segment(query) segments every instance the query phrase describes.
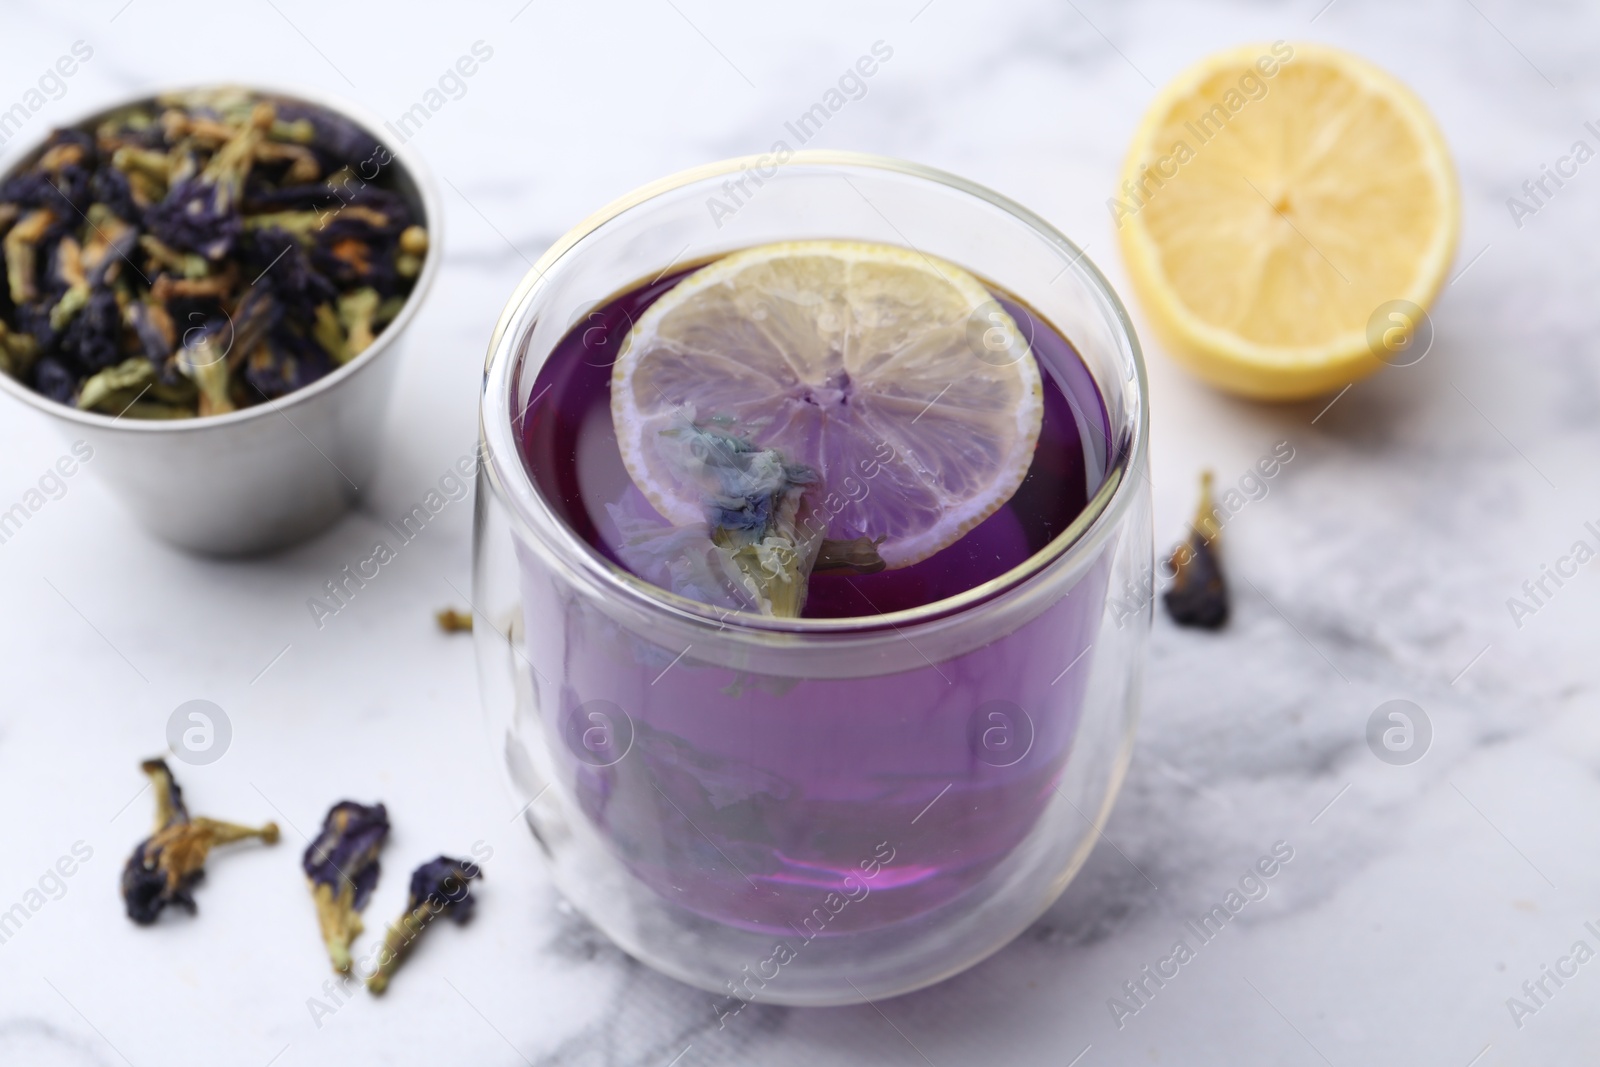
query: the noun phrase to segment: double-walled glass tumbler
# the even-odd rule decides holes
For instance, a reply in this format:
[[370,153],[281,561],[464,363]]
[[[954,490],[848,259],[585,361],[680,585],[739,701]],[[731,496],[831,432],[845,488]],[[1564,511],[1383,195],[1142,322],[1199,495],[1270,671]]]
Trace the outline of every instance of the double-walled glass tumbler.
[[[837,1005],[903,993],[961,971],[1013,939],[1058,896],[1091,850],[1129,761],[1150,612],[1152,561],[1146,456],[1147,400],[1139,348],[1120,302],[1080,250],[1041,219],[993,192],[928,168],[856,154],[804,152],[718,163],[649,185],[588,219],[541,258],[509,303],[491,344],[482,399],[474,593],[481,672],[495,745],[561,892],[626,951],[661,971],[717,994],[723,1012],[748,1002]],[[1015,567],[945,599],[888,613],[836,618],[777,618],[701,604],[646,583],[597,552],[564,516],[524,451],[530,420],[562,417],[533,386],[558,343],[585,323],[615,296],[714,256],[768,242],[834,238],[897,245],[962,266],[1070,343],[1081,384],[1072,410],[1083,438],[1087,504],[1078,517]]]

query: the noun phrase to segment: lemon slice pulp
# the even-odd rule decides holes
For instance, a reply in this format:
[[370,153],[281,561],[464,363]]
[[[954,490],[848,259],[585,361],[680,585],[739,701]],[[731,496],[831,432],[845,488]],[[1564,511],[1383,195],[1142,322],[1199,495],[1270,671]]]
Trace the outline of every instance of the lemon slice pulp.
[[1236,49],[1207,58],[1177,77],[1153,102],[1130,148],[1118,192],[1110,204],[1133,285],[1155,330],[1174,356],[1203,378],[1226,390],[1264,399],[1297,399],[1337,389],[1383,366],[1386,354],[1368,334],[1375,312],[1398,301],[1424,310],[1443,282],[1456,247],[1460,209],[1455,173],[1442,137],[1423,104],[1400,82],[1366,61],[1329,46],[1277,43]]
[[675,465],[663,439],[692,424],[742,439],[816,472],[808,503],[831,539],[871,538],[888,567],[908,566],[948,546],[1010,499],[1030,467],[1043,416],[1042,380],[1035,359],[1010,318],[976,277],[948,263],[896,246],[846,241],[807,241],[764,245],[728,255],[691,274],[650,307],[632,328],[613,369],[611,407],[619,451],[633,481],[661,514],[678,525],[705,521],[708,506],[703,485]]

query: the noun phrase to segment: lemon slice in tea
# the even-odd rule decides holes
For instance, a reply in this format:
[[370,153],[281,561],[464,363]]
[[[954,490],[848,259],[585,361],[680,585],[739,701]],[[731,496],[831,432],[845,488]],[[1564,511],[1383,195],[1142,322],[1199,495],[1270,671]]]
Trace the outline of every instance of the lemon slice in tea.
[[1367,61],[1330,46],[1279,43],[1240,48],[1206,58],[1177,77],[1154,101],[1133,141],[1112,207],[1131,280],[1154,327],[1174,356],[1212,385],[1262,399],[1300,399],[1339,388],[1396,360],[1372,339],[1372,325],[1390,306],[1409,308],[1408,321],[1429,303],[1443,282],[1457,243],[1460,209],[1454,168],[1437,125],[1417,97],[1396,79]]
[[648,309],[633,326],[613,369],[611,411],[620,453],[631,478],[658,511],[678,525],[705,521],[708,504],[702,483],[684,475],[662,438],[689,423],[741,439],[815,472],[809,503],[831,539],[872,538],[889,568],[908,566],[948,546],[1008,501],[1027,474],[1041,428],[1043,399],[1040,370],[1015,324],[976,277],[948,263],[897,246],[843,241],[804,241],[759,246],[726,256],[688,276]]

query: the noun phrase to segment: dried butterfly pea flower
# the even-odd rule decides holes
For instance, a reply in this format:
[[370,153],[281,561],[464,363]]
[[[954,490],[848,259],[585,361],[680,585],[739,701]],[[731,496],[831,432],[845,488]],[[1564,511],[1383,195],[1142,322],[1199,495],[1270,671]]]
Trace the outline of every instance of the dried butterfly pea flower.
[[135,356],[115,366],[100,371],[85,381],[79,392],[78,406],[84,410],[96,410],[116,414],[154,381],[156,372],[154,367],[145,357]]
[[176,343],[176,331],[170,315],[164,306],[152,299],[130,301],[123,311],[124,325],[132,329],[146,358],[154,365],[158,365],[166,359]]
[[[73,165],[55,171],[37,163],[33,170],[11,177],[0,184],[0,202],[13,203],[25,208],[50,211],[63,220],[77,219],[89,207],[92,183],[91,174],[85,167]],[[59,138],[68,134],[58,130],[54,137]]]
[[140,218],[141,208],[135,201],[132,187],[126,175],[110,166],[97,169],[91,179],[91,195],[95,205],[103,206],[118,218],[127,220]]
[[314,153],[302,145],[264,141],[257,146],[256,157],[263,162],[288,162],[289,166],[284,173],[284,180],[291,182],[311,182],[321,175],[321,166]]
[[655,515],[632,515],[627,498],[606,508],[622,535],[618,550],[629,569],[647,580],[693,600],[781,617],[798,617],[805,602],[810,577],[818,567],[833,572],[872,573],[885,568],[873,539],[863,537],[833,542],[821,536],[826,524],[815,521],[806,497],[817,476],[808,466],[788,463],[778,450],[759,448],[740,436],[696,424],[687,416],[661,436],[663,455],[683,480],[701,488],[705,504],[704,525],[667,526]]
[[268,292],[282,305],[285,314],[291,321],[304,323],[312,321],[317,306],[336,300],[339,293],[330,280],[314,269],[307,251],[290,232],[275,226],[267,226],[246,234],[240,245],[246,267],[257,277],[249,288]]
[[196,100],[188,106],[195,108],[193,112],[177,106],[170,106],[161,112],[157,120],[168,143],[188,138],[210,148],[217,148],[231,137],[232,131],[228,123],[220,118],[206,113],[211,108],[203,101]]
[[192,277],[175,277],[165,274],[159,275],[151,287],[150,295],[159,302],[170,306],[180,301],[185,302],[199,300],[219,300],[228,294],[238,284],[238,268],[231,263],[221,272]]
[[276,120],[285,123],[290,134],[285,140],[308,145],[325,164],[325,170],[332,172],[342,166],[380,166],[388,161],[388,154],[369,133],[342,116],[314,107],[284,101],[276,107]]
[[346,337],[337,312],[332,304],[321,304],[315,310],[311,334],[317,345],[333,359],[335,363],[344,363],[350,358]]
[[1189,537],[1174,549],[1169,561],[1174,573],[1172,584],[1162,596],[1169,615],[1177,625],[1219,630],[1226,622],[1229,614],[1229,595],[1221,568],[1219,534],[1212,493],[1212,473],[1208,470],[1202,474],[1201,495]]
[[0,320],[0,371],[16,377],[20,377],[27,374],[37,356],[37,344],[31,336],[12,331]]
[[[156,107],[128,107],[102,120],[93,132],[56,131],[29,169],[0,182],[0,250],[5,258],[6,284],[0,295],[0,368],[57,402],[136,419],[219,414],[281,397],[324,376],[368,349],[394,320],[419,275],[429,242],[404,199],[387,185],[390,155],[370,136],[341,116],[236,89],[187,91],[162,97]],[[127,391],[137,372],[123,366],[135,354],[152,363],[154,378]]]
[[172,276],[192,279],[203,278],[210,272],[210,266],[204,257],[193,253],[183,253],[169,246],[153,235],[145,234],[138,237],[138,245],[147,255],[152,266],[166,272],[157,276],[159,280]]
[[19,220],[5,236],[3,243],[11,301],[19,305],[33,300],[38,296],[37,281],[37,244],[58,218],[51,210],[40,208],[30,212]]
[[125,865],[121,879],[121,891],[129,918],[138,924],[153,924],[167,905],[178,905],[193,914],[197,908],[191,892],[204,875],[204,866],[210,850],[215,846],[254,837],[275,845],[279,835],[278,827],[272,823],[256,828],[189,815],[181,790],[163,759],[145,761],[140,768],[150,777],[156,798],[157,812],[155,833],[138,845]]
[[374,339],[374,321],[380,305],[380,299],[376,289],[364,288],[341,296],[338,302],[338,317],[345,336],[346,359],[354,358],[371,345]]
[[130,262],[128,257],[137,249],[139,233],[137,228],[126,222],[105,204],[92,203],[85,217],[92,231],[83,243],[82,264],[88,284],[94,289],[116,281],[124,266]]
[[58,360],[52,357],[45,357],[37,361],[32,370],[33,386],[38,392],[61,404],[71,404],[74,393],[78,388],[76,376]]
[[691,424],[663,435],[678,445],[669,451],[676,465],[696,478],[707,490],[707,519],[713,543],[730,555],[763,613],[784,617],[797,617],[804,603],[809,573],[821,538],[800,523],[805,489],[817,479],[811,468],[787,463],[778,451],[758,448],[740,437]]
[[126,177],[140,176],[158,184],[163,193],[172,175],[175,159],[166,151],[130,145],[115,148],[111,157],[111,166]]
[[421,932],[436,918],[444,916],[459,924],[465,923],[473,913],[477,900],[471,895],[470,880],[482,878],[482,871],[475,864],[441,855],[417,868],[412,874],[406,911],[397,922],[389,926],[376,968],[366,981],[369,991],[378,995],[385,991],[394,972]]
[[263,103],[253,112],[251,117],[210,159],[199,173],[175,182],[161,202],[145,213],[145,223],[156,236],[172,247],[202,254],[209,260],[218,261],[227,254],[242,227],[235,206],[254,160],[255,150],[261,139],[263,126],[271,125],[272,107]]
[[452,633],[471,632],[473,628],[473,619],[471,613],[461,612],[451,608],[439,610],[435,615],[436,623],[443,632]]
[[886,565],[876,551],[880,539],[861,537],[846,541],[825,539],[809,518],[806,490],[816,482],[816,474],[809,467],[788,463],[777,450],[757,449],[744,439],[692,426],[691,463],[700,462],[713,481],[707,512],[713,542],[730,552],[756,593],[758,605],[769,614],[798,616],[803,606],[810,575],[820,569],[865,574],[882,570]]
[[243,377],[257,395],[273,399],[285,395],[323,376],[334,368],[334,363],[323,348],[303,333],[291,328],[274,329],[262,345],[247,358],[243,368]]
[[85,161],[85,148],[82,140],[60,139],[44,151],[38,164],[41,169],[52,172],[59,172],[71,166],[77,166]]
[[57,302],[49,311],[52,329],[61,330],[87,302],[91,291],[83,270],[82,251],[77,241],[70,237],[65,237],[56,245],[52,272],[55,282],[67,287]]
[[70,317],[61,331],[59,349],[87,371],[92,372],[108,367],[120,359],[121,313],[116,292],[108,288],[85,288],[81,307]]
[[366,905],[381,873],[378,856],[390,830],[386,809],[381,803],[370,806],[344,800],[330,808],[321,831],[306,849],[302,863],[315,904],[322,935],[335,971],[347,972],[351,965],[350,943],[364,929],[359,914]]
[[396,259],[396,270],[402,277],[415,277],[420,271],[422,259],[428,249],[428,239],[426,231],[420,226],[413,225],[408,227],[400,234],[399,243],[400,256]]
[[203,327],[190,333],[174,358],[176,369],[195,384],[199,393],[198,415],[220,415],[237,409],[230,397],[229,367],[227,363],[226,334],[233,333],[231,324],[223,320],[212,320]]
[[229,344],[224,346],[230,367],[236,367],[263,343],[267,335],[283,318],[283,311],[270,288],[252,288],[238,307],[229,325]]

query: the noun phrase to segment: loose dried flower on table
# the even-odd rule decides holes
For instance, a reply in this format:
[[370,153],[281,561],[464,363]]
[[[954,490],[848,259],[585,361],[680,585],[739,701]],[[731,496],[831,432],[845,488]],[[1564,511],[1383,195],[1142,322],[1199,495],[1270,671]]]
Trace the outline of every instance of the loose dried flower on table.
[[257,837],[267,844],[275,844],[279,836],[278,826],[270,822],[258,828],[189,815],[181,790],[163,759],[146,760],[140,767],[151,780],[158,806],[154,833],[138,845],[124,867],[120,886],[129,918],[142,925],[153,924],[168,905],[178,905],[192,914],[197,910],[192,891],[203,876],[209,852],[214,846]]
[[471,893],[470,880],[483,878],[481,869],[474,863],[441,855],[417,868],[411,878],[406,913],[388,929],[375,972],[366,980],[369,991],[378,995],[385,991],[394,972],[421,932],[436,918],[444,916],[459,924],[465,923],[474,911],[476,900]]
[[435,614],[435,620],[440,629],[447,633],[470,633],[473,628],[473,620],[470,612],[464,612],[451,608],[440,609]]
[[319,835],[308,845],[301,862],[315,903],[320,929],[334,969],[342,973],[351,970],[351,943],[364,929],[359,913],[365,908],[381,874],[378,855],[391,829],[384,804],[368,806],[345,800],[330,808]]
[[1224,626],[1229,616],[1230,600],[1220,561],[1220,532],[1212,491],[1213,474],[1207,471],[1202,474],[1200,499],[1189,537],[1173,549],[1169,562],[1174,574],[1172,584],[1163,595],[1163,602],[1170,616],[1177,625],[1215,630]]

